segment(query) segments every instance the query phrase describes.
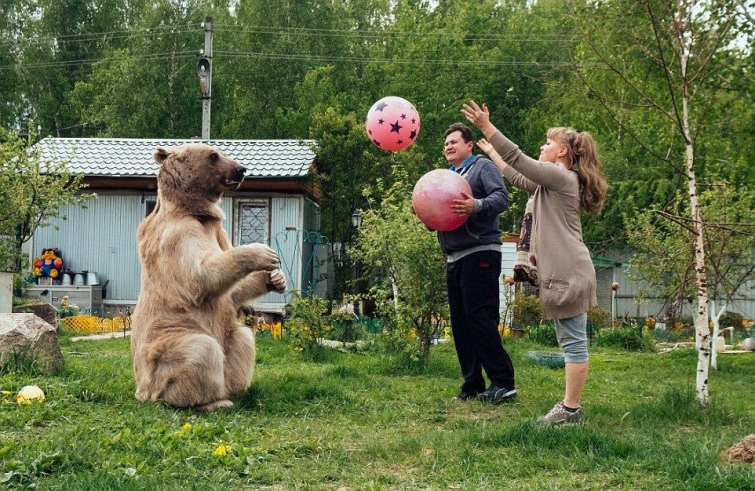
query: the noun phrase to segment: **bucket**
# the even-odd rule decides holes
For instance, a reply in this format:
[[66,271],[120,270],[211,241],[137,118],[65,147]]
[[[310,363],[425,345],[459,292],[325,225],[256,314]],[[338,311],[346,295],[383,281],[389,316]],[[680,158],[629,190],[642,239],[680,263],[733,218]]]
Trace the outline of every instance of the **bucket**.
[[62,274],[61,283],[63,285],[67,285],[65,286],[71,285],[72,281],[71,276],[73,276],[69,273],[64,273]]
[[719,336],[715,341],[715,348],[717,352],[722,352],[726,351],[726,347],[725,340],[723,336]]
[[84,286],[85,284],[85,279],[83,274],[81,273],[76,273],[74,276],[73,281],[73,285],[78,286]]
[[87,272],[86,280],[86,284],[89,285],[100,285],[99,280],[96,272]]

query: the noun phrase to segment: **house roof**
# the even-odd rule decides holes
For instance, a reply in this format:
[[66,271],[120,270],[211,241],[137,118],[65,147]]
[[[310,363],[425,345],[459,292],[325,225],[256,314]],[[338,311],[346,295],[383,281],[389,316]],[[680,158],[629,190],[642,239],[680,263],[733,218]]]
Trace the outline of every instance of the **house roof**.
[[46,138],[34,145],[40,152],[40,161],[67,162],[69,172],[89,176],[114,177],[156,177],[159,168],[152,155],[156,147],[161,146],[167,148],[183,144],[204,142],[216,147],[230,157],[249,168],[246,178],[305,178],[309,173],[315,154],[313,150],[314,140],[229,140],[165,139],[87,138]]

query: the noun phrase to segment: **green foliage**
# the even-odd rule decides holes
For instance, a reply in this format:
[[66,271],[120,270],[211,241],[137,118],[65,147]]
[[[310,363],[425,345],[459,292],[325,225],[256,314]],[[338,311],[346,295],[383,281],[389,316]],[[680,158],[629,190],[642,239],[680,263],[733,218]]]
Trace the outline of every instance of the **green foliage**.
[[719,321],[719,325],[723,328],[730,327],[734,327],[736,331],[744,328],[744,316],[741,314],[736,312],[726,311],[720,316]]
[[14,298],[20,298],[24,297],[29,286],[31,286],[35,283],[35,279],[32,275],[18,274],[14,274],[13,279],[13,294]]
[[387,317],[395,328],[399,339],[404,339],[408,335],[416,339],[420,359],[426,366],[429,361],[431,341],[441,333],[444,319],[448,319],[448,309],[445,274],[445,261],[437,242],[436,234],[430,231],[411,213],[410,198],[413,185],[407,179],[406,170],[400,166],[394,166],[389,179],[389,186],[380,178],[377,185],[366,190],[365,194],[370,203],[374,203],[379,196],[382,200],[380,208],[369,208],[363,212],[363,224],[359,231],[358,242],[353,254],[359,260],[380,270],[388,281],[375,283],[371,295],[377,304],[382,315]]
[[320,342],[326,338],[331,328],[326,316],[330,307],[329,302],[313,294],[304,297],[296,290],[292,294],[292,298],[286,307],[290,317],[286,320],[285,327],[291,335],[293,349],[314,361],[322,359],[326,349]]
[[611,317],[612,315],[610,310],[600,307],[593,307],[587,310],[587,324],[598,327],[611,326]]
[[531,294],[527,294],[521,291],[515,293],[512,303],[513,321],[513,326],[520,328],[529,328],[539,325],[542,318],[542,309],[538,296]]
[[[706,222],[703,235],[706,254],[706,273],[708,289],[712,298],[731,298],[737,290],[755,278],[755,251],[752,246],[751,237],[737,229],[737,224],[755,223],[755,210],[752,206],[755,196],[751,190],[738,189],[723,183],[713,189],[705,189],[699,193],[700,214]],[[678,299],[694,298],[697,290],[694,264],[694,251],[689,228],[683,221],[666,219],[651,209],[626,218],[629,227],[629,242],[637,252],[630,259],[629,275],[636,280],[643,280],[649,286],[639,292],[640,296],[655,293],[663,297]],[[681,202],[677,209],[680,214],[688,213],[686,204]]]
[[536,343],[544,346],[553,347],[559,346],[557,337],[555,327],[552,321],[544,322],[544,321],[531,327],[527,333],[528,339]]
[[67,169],[67,163],[55,163],[44,161],[38,153],[27,148],[27,142],[17,134],[0,129],[0,264],[5,270],[22,273],[27,266],[27,256],[21,250],[21,246],[31,238],[37,228],[49,225],[53,219],[62,217],[60,207],[67,204],[83,205],[94,194],[82,194],[81,190],[86,187],[83,183],[83,176],[71,174]]
[[647,334],[643,334],[642,326],[631,326],[627,327],[615,327],[600,329],[594,337],[593,340],[597,346],[619,348],[631,351],[655,351],[655,338],[651,335]]
[[334,311],[328,318],[330,324],[332,329],[330,333],[330,338],[339,341],[346,343],[351,343],[363,339],[366,333],[363,325],[352,313],[338,311]]

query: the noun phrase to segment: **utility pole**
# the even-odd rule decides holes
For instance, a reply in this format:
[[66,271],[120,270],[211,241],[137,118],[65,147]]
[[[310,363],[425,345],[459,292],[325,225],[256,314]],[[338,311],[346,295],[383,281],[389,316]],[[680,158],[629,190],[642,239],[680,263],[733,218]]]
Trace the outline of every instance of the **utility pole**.
[[207,17],[204,23],[205,41],[204,51],[197,64],[197,73],[199,77],[200,87],[202,95],[202,140],[210,140],[211,100],[212,66],[212,51],[213,21],[212,17]]

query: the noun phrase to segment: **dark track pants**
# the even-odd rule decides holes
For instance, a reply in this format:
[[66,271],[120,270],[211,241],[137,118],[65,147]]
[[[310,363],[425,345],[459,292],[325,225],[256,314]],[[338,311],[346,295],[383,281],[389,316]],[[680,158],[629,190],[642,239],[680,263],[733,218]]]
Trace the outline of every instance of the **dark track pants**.
[[461,390],[474,393],[484,391],[486,387],[482,372],[483,368],[491,384],[499,387],[514,388],[514,368],[510,357],[503,347],[498,328],[500,318],[499,279],[501,272],[501,253],[497,251],[480,251],[464,257],[452,263],[447,263],[447,283],[453,336],[463,378]]

